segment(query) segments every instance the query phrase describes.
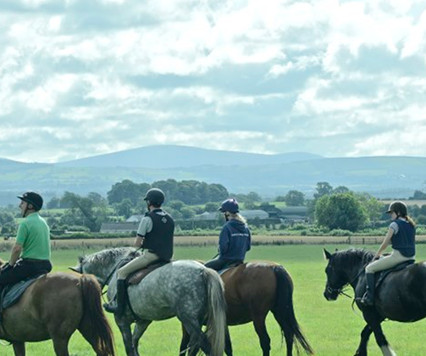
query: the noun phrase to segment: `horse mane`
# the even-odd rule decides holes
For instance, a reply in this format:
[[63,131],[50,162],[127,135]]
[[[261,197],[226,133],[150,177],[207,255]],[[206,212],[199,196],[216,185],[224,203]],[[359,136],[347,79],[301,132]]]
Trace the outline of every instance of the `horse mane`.
[[371,261],[374,257],[374,253],[365,249],[361,248],[351,248],[343,251],[338,251],[334,254],[334,258],[336,262],[344,265],[353,266],[359,263],[362,265],[365,265]]
[[117,260],[117,258],[122,258],[127,255],[131,253],[134,249],[130,247],[120,247],[107,249],[101,251],[84,257],[85,262],[92,263],[97,263],[107,266],[112,262]]

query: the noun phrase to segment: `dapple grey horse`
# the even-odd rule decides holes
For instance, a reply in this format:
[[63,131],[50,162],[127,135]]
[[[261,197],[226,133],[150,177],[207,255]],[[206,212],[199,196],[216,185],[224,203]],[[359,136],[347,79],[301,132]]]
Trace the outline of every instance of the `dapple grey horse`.
[[[127,356],[139,356],[138,345],[140,339],[152,321],[169,319],[175,316],[179,319],[190,336],[189,349],[202,350],[206,355],[219,356],[223,355],[226,329],[226,305],[223,284],[217,273],[198,262],[190,260],[178,260],[166,264],[149,273],[139,284],[128,286],[128,297],[129,303],[123,316],[114,318],[122,334]],[[136,252],[133,248],[113,248],[105,250],[80,258],[79,265],[70,269],[82,273],[94,274],[102,285],[109,285],[107,294],[109,301],[116,293],[116,270],[121,261]],[[202,332],[202,324],[206,322],[206,333]],[[132,336],[131,325],[134,321],[136,325]]]

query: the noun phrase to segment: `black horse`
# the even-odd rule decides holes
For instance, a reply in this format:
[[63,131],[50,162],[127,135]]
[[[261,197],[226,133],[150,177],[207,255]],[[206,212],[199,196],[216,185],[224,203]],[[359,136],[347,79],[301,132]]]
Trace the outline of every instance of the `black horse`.
[[[381,322],[386,319],[404,322],[414,322],[426,317],[426,263],[415,263],[403,269],[391,272],[380,284],[375,294],[375,304],[371,307],[363,306],[357,297],[355,301],[361,311],[367,324],[361,332],[361,340],[355,355],[367,356],[367,345],[370,334],[374,333],[376,340],[384,355],[396,355],[389,345],[382,331]],[[374,257],[374,253],[361,249],[350,249],[336,252],[332,254],[324,249],[324,253],[328,263],[326,268],[327,280],[324,295],[327,300],[336,300],[345,286],[349,284],[354,290],[356,297],[361,296],[365,289],[365,277],[364,268]]]

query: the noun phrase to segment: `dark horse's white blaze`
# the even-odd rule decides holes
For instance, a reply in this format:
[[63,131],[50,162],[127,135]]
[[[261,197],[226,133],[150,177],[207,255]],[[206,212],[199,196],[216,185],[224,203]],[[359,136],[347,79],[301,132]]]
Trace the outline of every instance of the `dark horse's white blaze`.
[[[214,356],[223,355],[226,324],[226,317],[223,284],[218,274],[195,261],[181,260],[169,263],[153,271],[138,284],[128,288],[128,294],[132,312],[128,307],[124,316],[115,320],[121,331],[128,356],[135,356],[139,355],[137,348],[139,340],[151,322],[155,320],[163,320],[176,316],[182,323],[191,336],[190,348],[201,348],[204,353]],[[82,258],[79,266],[75,268],[84,273],[90,273],[95,275],[102,284],[108,283],[108,296],[110,300],[115,293],[116,285],[116,275],[115,270],[120,261],[135,250],[130,248],[116,248],[102,251]],[[202,331],[203,320],[207,320],[207,329],[205,335]],[[132,322],[137,322],[132,336],[130,327]]]

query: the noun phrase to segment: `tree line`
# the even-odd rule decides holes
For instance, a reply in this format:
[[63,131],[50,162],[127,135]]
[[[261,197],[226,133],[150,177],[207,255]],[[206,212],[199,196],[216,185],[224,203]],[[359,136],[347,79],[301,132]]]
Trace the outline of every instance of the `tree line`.
[[[177,181],[172,179],[167,179],[150,183],[136,183],[129,180],[124,180],[113,185],[105,197],[93,192],[84,197],[71,192],[65,192],[62,197],[55,197],[45,204],[47,209],[43,214],[47,216],[49,225],[54,229],[60,230],[66,228],[79,230],[84,229],[91,232],[99,232],[102,222],[119,222],[134,214],[143,214],[146,210],[146,205],[143,199],[147,190],[154,187],[162,189],[166,195],[165,209],[177,220],[190,220],[197,214],[217,211],[220,202],[231,196],[236,198],[241,204],[243,209],[263,209],[272,205],[254,192],[246,194],[231,194],[222,184],[211,184],[194,180]],[[386,208],[383,203],[366,193],[356,193],[343,186],[333,187],[327,182],[317,182],[312,199],[306,198],[305,194],[296,190],[290,190],[285,195],[276,197],[274,201],[279,202],[284,202],[286,206],[307,206],[310,220],[319,227],[331,230],[340,229],[354,232],[370,227],[378,226],[379,222],[387,220],[387,216],[383,213]],[[18,216],[3,208],[0,212],[0,224],[2,233],[12,233],[16,227],[15,218]],[[426,206],[409,206],[409,213],[419,224],[426,224]],[[413,198],[419,199],[423,197],[421,191],[415,191]],[[218,219],[217,226],[222,222]],[[61,212],[54,211],[61,208]]]

